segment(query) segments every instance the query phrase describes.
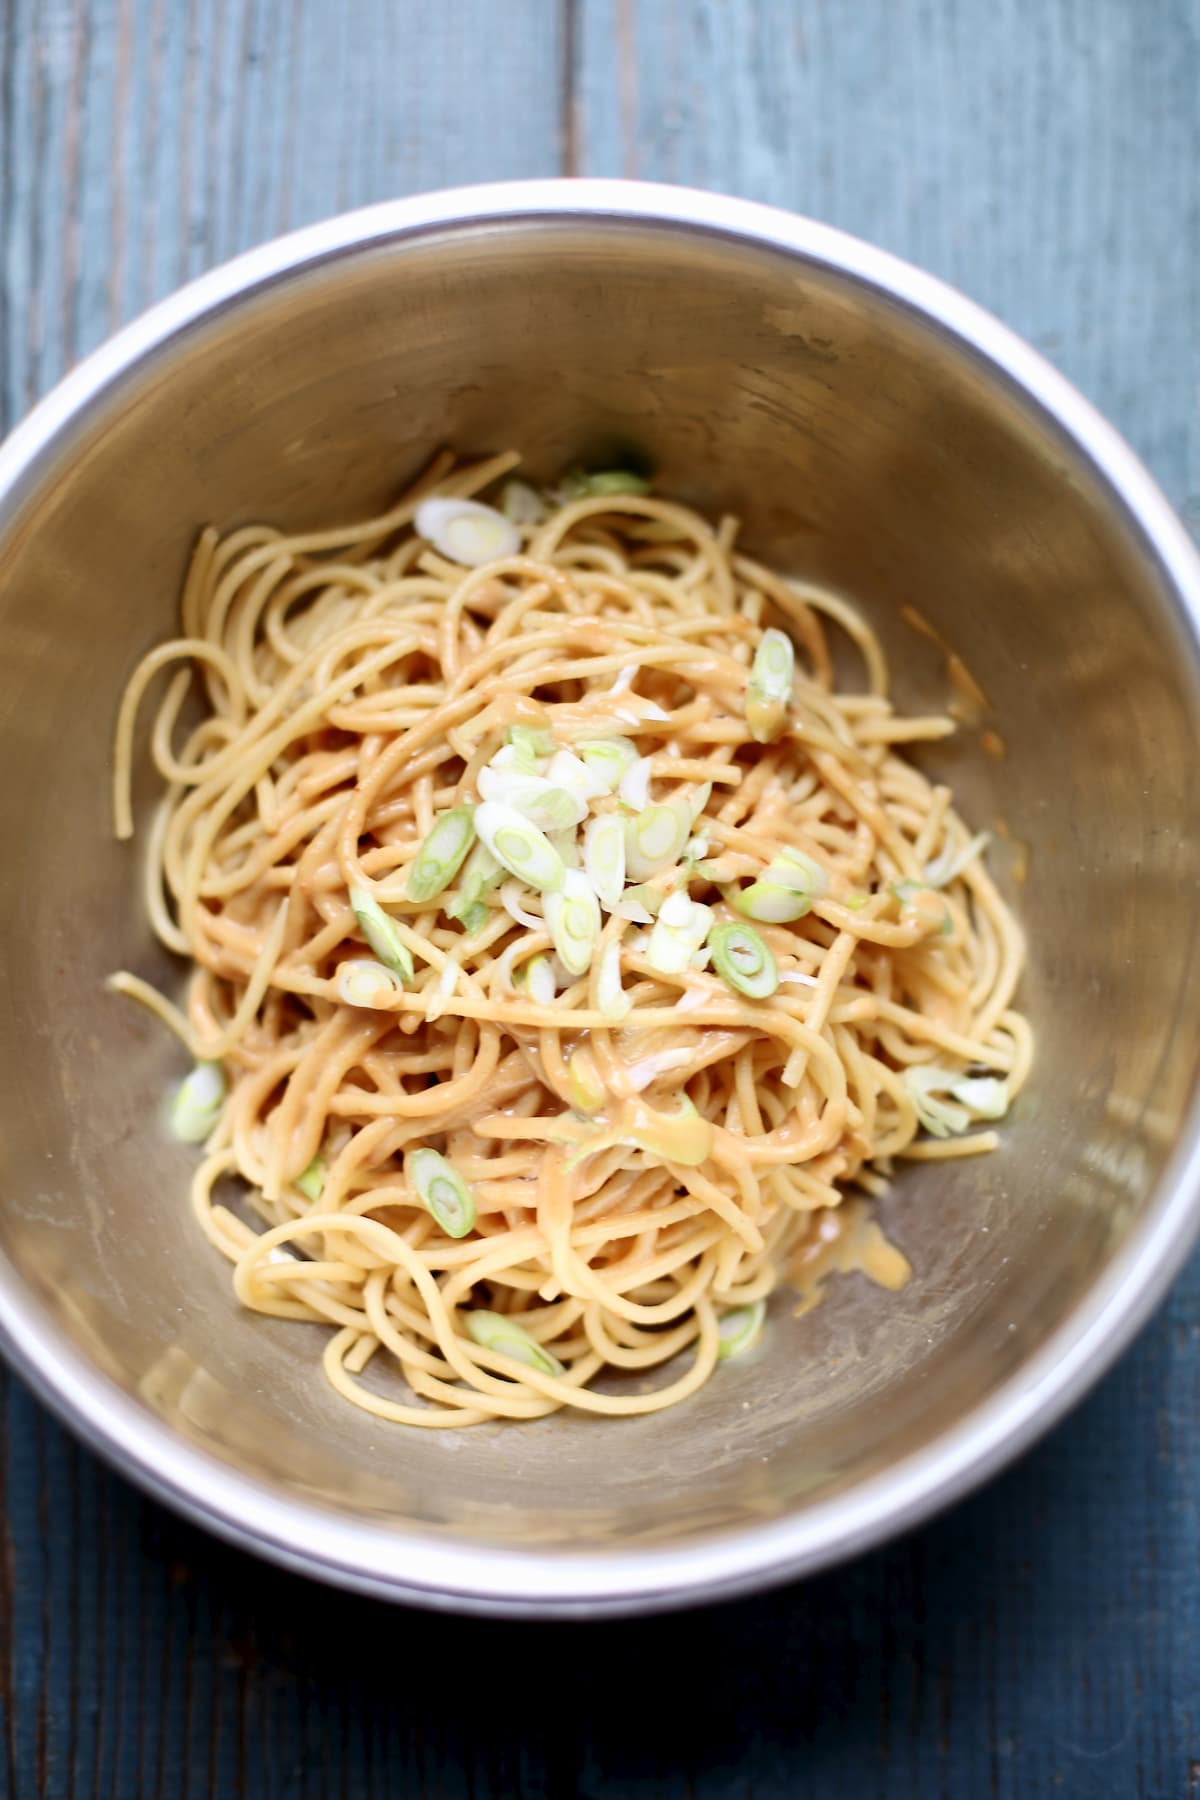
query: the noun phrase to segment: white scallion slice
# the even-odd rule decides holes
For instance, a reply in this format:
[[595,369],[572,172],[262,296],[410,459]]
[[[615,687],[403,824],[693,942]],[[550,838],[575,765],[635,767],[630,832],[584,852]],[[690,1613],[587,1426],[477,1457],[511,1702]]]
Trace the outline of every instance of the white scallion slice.
[[581,757],[566,749],[555,752],[546,770],[546,779],[576,796],[585,803],[610,791],[602,774]]
[[562,887],[566,871],[562,859],[542,831],[514,808],[499,802],[487,801],[476,808],[474,819],[475,831],[495,858],[516,877],[542,892],[556,892]]
[[752,1304],[731,1309],[723,1314],[718,1323],[718,1360],[729,1360],[755,1347],[761,1336],[766,1315],[766,1301],[761,1299]]
[[942,889],[959,875],[985,850],[990,842],[990,833],[983,831],[978,833],[961,849],[957,848],[952,838],[948,835],[945,847],[938,857],[926,865],[924,872],[926,882],[931,889]]
[[669,895],[663,902],[651,933],[645,957],[658,972],[666,974],[681,974],[688,966],[709,932],[714,916],[710,907],[692,900],[681,889]]
[[591,883],[581,870],[567,869],[560,890],[548,893],[544,902],[546,921],[556,950],[568,973],[582,975],[588,968],[600,934],[600,906]]
[[763,999],[775,992],[780,982],[776,960],[768,944],[751,926],[725,922],[714,927],[709,936],[713,965],[723,980],[747,997]]
[[391,993],[401,990],[403,983],[398,974],[380,962],[369,959],[350,959],[339,964],[336,977],[336,990],[339,1000],[348,1005],[365,1008],[376,1007],[379,1001]]
[[[578,756],[604,784],[603,791],[610,793],[616,792],[627,769],[640,759],[634,742],[625,737],[612,737],[581,743],[578,747]],[[645,780],[649,780],[648,766]]]
[[395,922],[365,888],[355,887],[350,890],[350,898],[353,914],[369,946],[382,963],[406,982],[413,982],[415,971],[412,955],[400,936]]
[[470,1187],[444,1157],[433,1149],[424,1148],[409,1151],[405,1160],[405,1171],[408,1182],[442,1230],[449,1236],[456,1239],[466,1236],[475,1225],[477,1213],[476,1200]]
[[453,881],[464,861],[475,837],[474,808],[466,804],[445,812],[436,820],[409,869],[406,885],[406,897],[420,905],[437,896]]
[[543,830],[559,830],[576,824],[586,816],[588,803],[576,794],[540,775],[498,765],[496,758],[492,763],[481,768],[476,779],[482,800],[505,805],[519,813],[532,824]]
[[426,1015],[427,1022],[434,1022],[441,1017],[447,1002],[453,995],[462,968],[453,952],[447,956],[434,984],[433,991]]
[[752,735],[758,742],[773,742],[783,731],[791,698],[794,667],[794,649],[790,638],[782,631],[771,627],[764,633],[755,653],[747,689],[746,716]]
[[597,994],[599,1009],[608,1019],[618,1022],[627,1017],[632,1007],[632,1002],[623,989],[621,979],[620,943],[612,940],[601,953],[597,984]]
[[644,495],[650,491],[650,482],[644,477],[631,470],[621,469],[598,470],[585,475],[585,491],[589,496],[620,495]]
[[461,871],[457,892],[442,908],[448,917],[459,920],[467,930],[477,930],[486,917],[488,910],[482,898],[506,872],[483,843],[476,841]]
[[617,907],[623,893],[626,869],[625,834],[624,823],[616,812],[593,816],[585,828],[583,842],[583,868],[601,904],[610,911]]
[[823,897],[828,891],[830,882],[828,871],[819,861],[803,852],[786,846],[779,851],[764,871],[763,880],[807,895],[812,899]]
[[506,1356],[516,1362],[546,1375],[561,1376],[564,1372],[563,1365],[537,1342],[513,1319],[482,1309],[473,1309],[463,1314],[468,1336],[480,1346]]
[[315,1203],[320,1197],[324,1186],[326,1167],[322,1155],[318,1152],[307,1166],[294,1180],[294,1184],[306,1198]]
[[965,1076],[953,1082],[949,1090],[957,1101],[966,1106],[976,1117],[992,1120],[1003,1118],[1008,1110],[1010,1099],[1007,1080],[994,1076]]
[[627,764],[620,776],[617,789],[619,798],[628,806],[639,811],[649,805],[650,777],[651,768],[650,759],[639,755],[635,760]]
[[540,494],[529,484],[516,477],[506,481],[500,497],[500,508],[506,518],[516,525],[533,524],[539,523],[546,515],[546,506]]
[[904,1081],[912,1098],[919,1122],[935,1137],[943,1138],[965,1132],[971,1125],[971,1113],[966,1106],[940,1097],[952,1091],[952,1085],[958,1077],[935,1064],[912,1065],[904,1070]]
[[432,497],[421,502],[414,516],[417,534],[429,540],[440,554],[449,560],[470,567],[476,567],[517,554],[521,546],[520,534],[514,522],[496,509],[472,500],[444,497]]
[[201,1143],[209,1137],[219,1121],[227,1090],[225,1073],[220,1062],[202,1061],[197,1063],[175,1092],[170,1109],[170,1126],[174,1136],[182,1142]]
[[517,975],[519,985],[522,980],[531,998],[539,1005],[551,1005],[556,997],[557,987],[552,960],[547,954],[536,955]]
[[760,879],[741,891],[730,896],[732,905],[747,918],[764,923],[784,923],[793,922],[805,916],[811,909],[811,899],[808,894]]
[[647,806],[625,822],[627,873],[639,883],[677,862],[691,833],[691,811],[686,802],[677,797],[668,801]]

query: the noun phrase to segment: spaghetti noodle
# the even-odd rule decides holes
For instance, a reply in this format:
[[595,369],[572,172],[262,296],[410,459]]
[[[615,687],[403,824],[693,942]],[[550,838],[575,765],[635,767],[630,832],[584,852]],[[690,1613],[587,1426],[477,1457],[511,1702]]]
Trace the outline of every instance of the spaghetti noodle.
[[[763,1304],[851,1187],[880,1192],[898,1159],[984,1153],[1031,1063],[1030,1031],[1012,1003],[1023,957],[1021,934],[943,787],[906,762],[900,748],[948,735],[952,720],[895,713],[878,640],[846,601],[780,577],[738,550],[734,520],[714,525],[617,472],[577,480],[551,499],[510,481],[498,510],[473,503],[510,475],[514,454],[460,466],[443,454],[388,514],[346,529],[289,537],[263,525],[199,538],[182,595],[181,636],[145,657],[128,683],[116,729],[115,806],[118,835],[133,834],[130,790],[136,713],[153,678],[170,670],[149,741],[166,792],[150,830],[144,894],[156,935],[192,965],[185,1013],[129,973],[112,982],[156,1009],[205,1068],[179,1099],[182,1136],[207,1138],[193,1186],[196,1214],[248,1308],[331,1326],[323,1369],[340,1394],[379,1417],[426,1427],[537,1417],[566,1406],[616,1416],[679,1403],[760,1336]],[[848,637],[866,669],[863,692],[836,689],[829,630]],[[204,717],[186,727],[184,703],[198,685]]]

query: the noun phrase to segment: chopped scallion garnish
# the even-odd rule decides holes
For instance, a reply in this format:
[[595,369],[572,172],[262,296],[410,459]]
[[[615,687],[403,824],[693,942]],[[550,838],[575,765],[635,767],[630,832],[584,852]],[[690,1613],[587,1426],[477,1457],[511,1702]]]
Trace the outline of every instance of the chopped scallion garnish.
[[559,957],[567,970],[574,975],[581,975],[587,970],[600,934],[600,914],[599,901],[587,876],[579,869],[567,869],[559,890],[548,893],[544,902],[546,922]]
[[583,868],[601,904],[611,912],[622,898],[626,868],[625,837],[624,823],[617,813],[602,813],[591,818],[585,828],[583,843]]
[[813,857],[791,847],[784,847],[776,855],[764,871],[763,880],[807,895],[812,899],[823,897],[829,889],[829,874],[825,867]]
[[753,737],[759,742],[772,742],[782,733],[792,692],[794,664],[794,649],[790,638],[782,631],[772,628],[765,631],[755,653],[747,690],[746,717]]
[[532,958],[522,971],[518,972],[518,980],[523,976],[526,987],[532,999],[541,1005],[551,1005],[556,997],[557,986],[551,957],[543,953]]
[[506,1356],[516,1362],[547,1375],[558,1376],[564,1373],[562,1363],[538,1343],[513,1319],[482,1309],[471,1309],[463,1315],[469,1337],[480,1346]]
[[644,495],[650,491],[650,483],[646,478],[633,471],[621,469],[600,470],[584,476],[585,493],[593,496],[612,495]]
[[948,833],[945,846],[939,857],[927,864],[924,871],[926,883],[933,889],[944,888],[987,848],[990,841],[990,833],[984,831],[977,834],[961,849],[957,848],[952,837]]
[[708,940],[716,972],[740,993],[755,999],[765,998],[775,992],[779,984],[778,968],[772,950],[761,936],[748,925],[725,923],[713,927]]
[[201,1143],[209,1137],[219,1121],[227,1090],[226,1078],[222,1065],[214,1061],[198,1061],[175,1092],[170,1109],[170,1124],[173,1134],[182,1142]]
[[396,923],[383,909],[366,888],[357,887],[350,889],[350,901],[354,916],[369,946],[384,965],[398,975],[405,982],[412,982],[415,973],[412,955],[399,933]]
[[414,516],[417,534],[429,540],[441,555],[464,566],[476,567],[517,554],[521,545],[520,535],[513,521],[494,508],[466,499],[437,496],[421,501]]
[[402,988],[403,984],[398,974],[382,963],[368,959],[350,959],[341,963],[337,968],[336,987],[338,998],[345,1004],[366,1008],[375,1007],[381,998]]
[[319,1151],[303,1171],[294,1180],[294,1185],[314,1204],[320,1197],[323,1190],[326,1170],[324,1161]]
[[684,891],[680,890],[669,895],[663,902],[652,930],[645,957],[658,972],[666,974],[680,974],[686,969],[708,934],[714,916],[711,907],[690,900]]
[[734,907],[746,917],[763,923],[784,923],[793,922],[805,916],[812,908],[809,894],[761,879],[740,891],[729,896]]
[[637,756],[635,760],[629,762],[620,775],[617,790],[619,797],[624,804],[637,810],[642,810],[648,805],[651,764],[648,757]]
[[616,1022],[625,1018],[631,1010],[632,1002],[623,990],[621,979],[620,943],[614,940],[606,945],[600,959],[597,984],[597,994],[599,1009],[605,1017]]
[[476,809],[468,804],[447,811],[438,817],[409,869],[406,885],[406,895],[409,900],[421,904],[435,897],[447,887],[457,874],[475,838],[474,814]]
[[755,1346],[761,1336],[766,1314],[766,1301],[761,1299],[749,1305],[733,1308],[723,1314],[718,1323],[718,1360],[730,1360]]
[[516,477],[506,481],[500,497],[500,508],[506,518],[516,525],[539,523],[545,516],[546,507],[539,493],[529,484]]
[[[638,751],[631,740],[621,736],[584,742],[578,746],[578,755],[603,781],[607,792],[616,792],[626,770],[639,760]],[[649,766],[647,763],[646,777],[647,783],[649,778]]]
[[432,1149],[423,1148],[410,1151],[405,1158],[405,1171],[409,1183],[442,1230],[451,1238],[461,1238],[467,1235],[475,1225],[477,1213],[476,1201],[470,1187],[444,1157]]
[[491,852],[513,875],[544,892],[555,892],[562,888],[566,870],[562,859],[543,832],[514,808],[499,802],[486,801],[476,809],[474,819],[475,831]]
[[645,880],[677,861],[691,834],[692,824],[691,807],[679,796],[667,801],[647,806],[625,822],[627,872],[637,881]]

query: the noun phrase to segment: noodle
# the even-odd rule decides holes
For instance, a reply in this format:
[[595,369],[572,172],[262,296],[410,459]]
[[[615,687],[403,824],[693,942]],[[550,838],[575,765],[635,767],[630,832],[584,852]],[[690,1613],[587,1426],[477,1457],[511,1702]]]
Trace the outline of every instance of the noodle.
[[[193,965],[185,1013],[125,972],[113,984],[155,1010],[203,1062],[220,1060],[228,1084],[192,1188],[200,1226],[232,1264],[239,1301],[259,1312],[331,1326],[322,1368],[340,1395],[378,1417],[424,1427],[536,1418],[564,1407],[617,1416],[653,1412],[696,1393],[797,1258],[815,1253],[847,1189],[881,1192],[898,1157],[972,1156],[995,1148],[995,1121],[1028,1075],[1032,1037],[1013,1005],[1023,938],[942,786],[933,785],[897,750],[953,731],[950,718],[895,716],[879,641],[848,602],[782,578],[735,549],[736,529],[644,492],[583,492],[519,526],[503,555],[466,568],[413,529],[416,507],[433,492],[460,501],[487,490],[518,461],[508,454],[469,466],[440,457],[388,514],[356,527],[292,538],[262,527],[201,535],[183,593],[181,638],[152,650],[130,677],[116,731],[114,808],[118,835],[129,837],[136,714],[152,680],[168,673],[149,746],[166,791],[151,831],[144,903],[158,937]],[[689,845],[604,907],[579,973],[566,966],[550,892],[496,864],[472,885],[470,856],[433,897],[409,897],[419,854],[441,820],[478,804],[493,757],[524,731],[547,753],[609,741],[645,788],[592,795],[589,819],[615,817],[626,835],[657,809],[690,822]],[[789,846],[812,886],[800,917],[751,916],[777,981],[757,996],[721,972],[718,927],[745,923],[749,883],[787,881],[775,859]],[[751,728],[757,674],[772,623],[786,627],[798,658],[773,736]],[[695,903],[711,935],[670,962],[658,941],[672,891]],[[469,1228],[456,1235],[416,1180],[416,1151],[445,1158],[453,1204],[470,1204]],[[370,962],[366,1002],[344,986],[374,944],[362,906],[382,908],[392,970]],[[866,692],[835,689],[830,628],[862,657]],[[588,863],[573,825],[545,834],[565,869]],[[254,1228],[219,1196],[238,1177]],[[202,701],[200,722],[185,726],[188,684]]]

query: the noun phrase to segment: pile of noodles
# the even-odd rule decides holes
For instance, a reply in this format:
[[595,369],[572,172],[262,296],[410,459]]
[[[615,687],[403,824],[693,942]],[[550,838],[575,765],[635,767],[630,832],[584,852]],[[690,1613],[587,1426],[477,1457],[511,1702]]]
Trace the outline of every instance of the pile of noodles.
[[[172,1024],[197,1059],[223,1065],[226,1091],[194,1180],[194,1210],[209,1240],[233,1262],[236,1295],[257,1312],[330,1325],[323,1370],[341,1395],[380,1417],[428,1427],[536,1417],[566,1406],[606,1414],[646,1413],[678,1403],[710,1378],[723,1350],[722,1320],[751,1318],[853,1185],[879,1193],[898,1158],[977,1154],[996,1146],[987,1124],[922,1136],[921,1068],[1016,1093],[1031,1061],[1028,1027],[1012,1008],[1023,939],[942,786],[932,785],[900,751],[953,730],[949,718],[896,716],[877,639],[851,605],[763,568],[736,548],[736,529],[651,494],[587,492],[520,526],[517,552],[472,569],[448,560],[413,530],[415,507],[428,494],[494,496],[515,455],[462,467],[442,455],[387,515],[339,530],[288,537],[264,525],[200,537],[182,595],[181,637],[149,653],[129,681],[116,734],[116,829],[132,834],[129,788],[138,703],[160,670],[169,672],[150,743],[166,791],[150,833],[144,893],[157,936],[192,965],[185,1015],[131,974],[113,979]],[[406,873],[439,815],[479,799],[476,778],[518,723],[569,747],[609,732],[650,759],[652,794],[701,800],[690,857],[658,878],[733,920],[732,898],[792,845],[827,870],[828,888],[796,922],[757,925],[780,973],[775,993],[755,1000],[730,987],[701,952],[673,976],[648,960],[646,926],[607,910],[591,967],[539,1000],[522,976],[535,957],[554,954],[539,892],[505,875],[465,925],[447,912],[454,887],[421,904],[406,898]],[[338,998],[338,964],[369,954],[348,897],[366,887],[395,923],[415,973],[362,1006]],[[765,627],[787,627],[798,657],[785,729],[773,743],[756,742],[747,723],[747,675]],[[475,1199],[475,1224],[465,1237],[447,1236],[406,1176],[414,1147],[440,1151]],[[836,691],[827,628],[853,640],[866,674],[859,692]],[[598,970],[614,943],[628,1012],[618,1021],[598,1004]],[[515,1322],[520,1336],[478,1343],[468,1327],[473,1310]]]

